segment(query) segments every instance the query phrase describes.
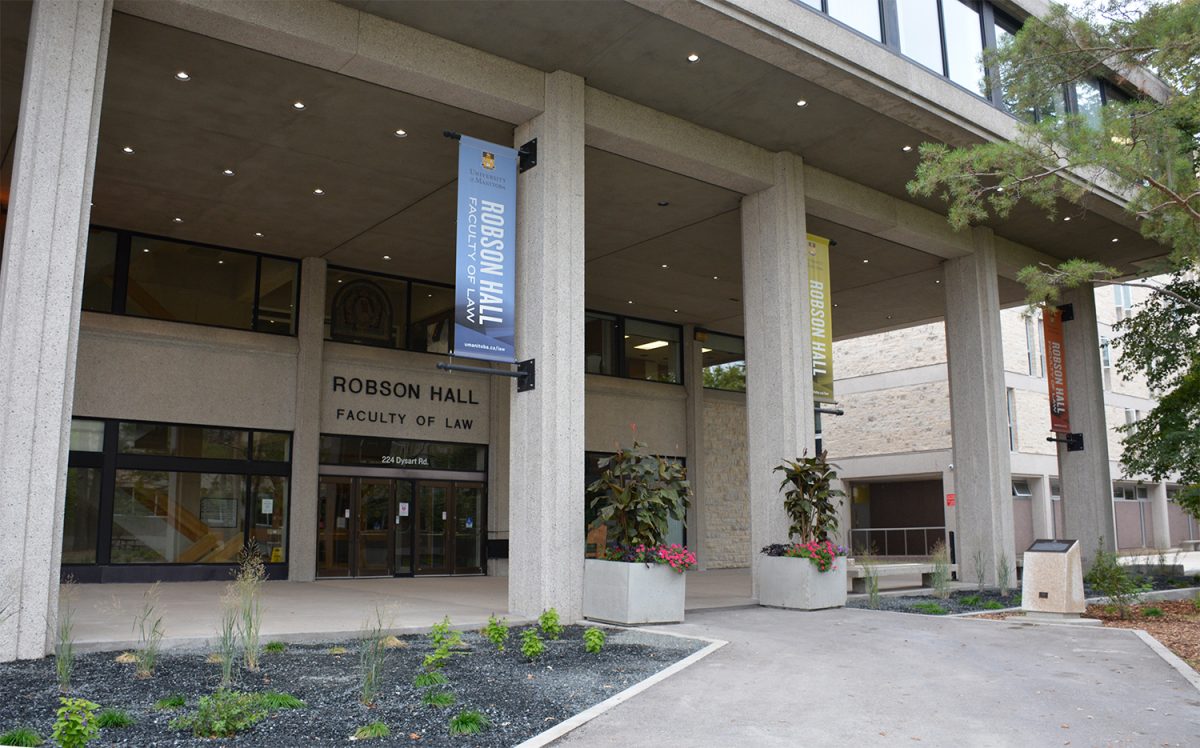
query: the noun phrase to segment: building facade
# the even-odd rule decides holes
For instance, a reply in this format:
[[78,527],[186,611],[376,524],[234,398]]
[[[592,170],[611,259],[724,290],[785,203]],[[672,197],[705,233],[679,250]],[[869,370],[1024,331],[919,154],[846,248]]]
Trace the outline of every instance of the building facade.
[[[0,273],[0,523],[9,535],[0,547],[0,659],[43,655],[63,574],[90,582],[225,578],[237,554],[253,540],[275,578],[504,573],[513,614],[534,615],[553,605],[569,621],[580,617],[587,482],[598,455],[635,439],[686,464],[697,493],[685,525],[671,529],[711,567],[754,564],[758,547],[784,539],[787,524],[771,468],[816,446],[807,235],[831,239],[832,334],[847,339],[943,319],[958,549],[1012,566],[1014,457],[1008,438],[1003,309],[1020,303],[1019,268],[1082,254],[1132,272],[1165,250],[1141,238],[1120,197],[1100,190],[1074,223],[1048,223],[1031,210],[956,234],[934,203],[906,194],[919,142],[1013,137],[1017,123],[978,57],[1042,4],[953,0],[465,3],[38,0],[2,3],[4,248]],[[438,370],[451,356],[457,150],[444,130],[524,149],[534,157],[517,182],[516,358],[536,361],[536,387],[520,392],[510,377]],[[1073,422],[1090,448],[1058,456],[1065,534],[1113,545],[1110,470],[1094,297],[1075,294],[1076,320],[1066,331]],[[1137,92],[1099,81],[1072,90],[1063,105],[1078,110]],[[746,361],[746,393],[705,389],[705,370]],[[882,348],[836,372],[848,394],[856,379],[895,367]],[[925,421],[902,426],[944,444],[945,429]]]

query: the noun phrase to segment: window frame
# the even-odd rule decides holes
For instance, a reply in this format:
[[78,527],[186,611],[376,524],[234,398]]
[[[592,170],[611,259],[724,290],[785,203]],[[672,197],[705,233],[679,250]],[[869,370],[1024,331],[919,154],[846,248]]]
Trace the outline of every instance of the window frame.
[[[615,350],[609,352],[615,356],[615,366],[616,374],[608,374],[597,372],[586,372],[586,360],[581,363],[587,376],[600,376],[676,386],[684,386],[687,377],[684,352],[686,341],[683,325],[654,319],[613,313],[597,309],[587,308],[584,315],[590,314],[613,319],[615,325],[614,346]],[[679,331],[678,348],[678,382],[659,382],[652,380],[629,377],[628,358],[625,351],[625,329],[627,320],[674,328]]]
[[[449,354],[420,350],[415,350],[411,347],[412,333],[412,312],[413,284],[418,284],[446,289],[453,293],[455,285],[403,275],[392,274],[331,264],[327,266],[326,273],[325,293],[328,304],[332,303],[329,293],[329,273],[333,271],[382,278],[387,280],[401,282],[405,285],[404,324],[402,345],[390,347],[366,343],[335,339],[324,333],[324,326],[330,322],[325,315],[326,309],[321,309],[323,341],[350,345],[357,345],[386,350],[397,350],[444,357]],[[454,338],[454,325],[450,325],[450,350],[453,350]]]

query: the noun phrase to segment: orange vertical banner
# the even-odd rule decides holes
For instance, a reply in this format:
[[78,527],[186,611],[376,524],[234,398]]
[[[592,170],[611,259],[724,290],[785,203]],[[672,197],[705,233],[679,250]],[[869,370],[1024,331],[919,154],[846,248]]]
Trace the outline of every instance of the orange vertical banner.
[[1054,308],[1046,308],[1043,313],[1045,346],[1051,427],[1052,432],[1063,434],[1070,432],[1067,392],[1065,353],[1061,312]]

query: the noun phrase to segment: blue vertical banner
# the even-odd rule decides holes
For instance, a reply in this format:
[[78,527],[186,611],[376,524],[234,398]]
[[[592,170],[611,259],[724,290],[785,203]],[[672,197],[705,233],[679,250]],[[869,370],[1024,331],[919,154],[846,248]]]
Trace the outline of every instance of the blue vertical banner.
[[455,321],[452,353],[457,356],[510,363],[515,361],[515,317],[516,201],[518,154],[515,149],[464,136],[460,138],[459,153],[456,259]]

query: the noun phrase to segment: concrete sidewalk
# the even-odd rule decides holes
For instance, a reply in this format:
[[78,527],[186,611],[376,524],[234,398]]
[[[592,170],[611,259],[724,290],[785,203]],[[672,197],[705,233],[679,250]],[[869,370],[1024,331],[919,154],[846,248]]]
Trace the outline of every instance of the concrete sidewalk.
[[1130,631],[1097,627],[1020,625],[1001,621],[943,618],[852,609],[806,613],[760,607],[690,612],[686,623],[665,630],[727,640],[731,644],[595,719],[556,743],[571,746],[649,745],[732,746],[794,746],[801,745],[896,746],[1200,746],[1200,692]]

